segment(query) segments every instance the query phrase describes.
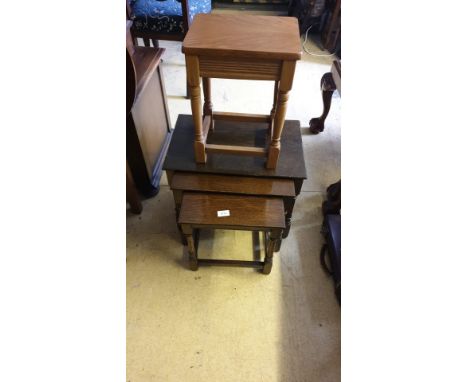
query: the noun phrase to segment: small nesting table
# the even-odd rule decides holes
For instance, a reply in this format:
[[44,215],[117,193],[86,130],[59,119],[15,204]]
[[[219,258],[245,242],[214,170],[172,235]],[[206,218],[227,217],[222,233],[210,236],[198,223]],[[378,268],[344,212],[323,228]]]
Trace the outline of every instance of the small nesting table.
[[[186,239],[188,246],[190,269],[194,271],[198,269],[198,263],[204,264],[261,268],[264,274],[270,274],[272,267],[272,261],[274,252],[281,238],[282,231],[285,227],[283,199],[276,197],[269,197],[205,193],[185,192],[183,197],[178,222]],[[224,229],[258,231],[264,231],[267,241],[264,261],[252,261],[209,259],[198,259],[197,248],[193,235],[195,230],[200,228]],[[229,213],[221,217],[216,213],[221,210]]]
[[[201,228],[243,229],[265,231],[269,232],[266,251],[265,261],[256,263],[233,260],[220,260],[215,263],[208,262],[212,265],[227,265],[250,266],[262,268],[264,273],[270,273],[273,253],[280,250],[281,240],[286,238],[289,234],[295,201],[301,190],[303,182],[307,177],[299,121],[285,120],[283,148],[276,169],[265,169],[263,158],[259,157],[214,153],[209,156],[205,164],[199,164],[194,161],[194,123],[191,115],[179,115],[163,167],[167,174],[168,182],[174,197],[176,218],[181,235],[182,243],[189,246],[190,269],[196,269],[199,263],[203,264],[208,261],[197,259],[194,232]],[[214,141],[224,144],[233,143],[243,146],[264,146],[266,142],[268,123],[236,122],[223,120],[218,122],[215,130],[208,138],[208,144]],[[231,210],[231,216],[216,218],[219,210]],[[232,130],[239,129],[232,138]]]
[[[280,141],[285,119],[289,91],[292,87],[296,63],[301,57],[301,48],[297,18],[290,17],[218,14],[197,14],[194,19],[193,23],[183,42],[182,50],[185,55],[192,112],[195,129],[194,151],[196,163],[207,163],[207,152],[267,157],[266,168],[276,169],[281,147]],[[267,80],[275,82],[273,105],[270,115],[247,114],[214,112],[211,100],[210,78],[219,78],[249,80]],[[269,139],[264,147],[241,146],[207,143],[208,133],[213,130],[215,120],[227,120],[239,122],[267,122],[269,126]],[[202,110],[201,98],[200,77],[202,79],[204,98],[204,105]]]

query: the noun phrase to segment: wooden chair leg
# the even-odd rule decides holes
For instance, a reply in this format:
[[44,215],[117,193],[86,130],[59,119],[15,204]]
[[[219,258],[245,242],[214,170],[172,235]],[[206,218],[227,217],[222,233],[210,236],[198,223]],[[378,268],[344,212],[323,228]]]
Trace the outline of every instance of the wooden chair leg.
[[321,80],[321,85],[323,104],[324,106],[322,114],[319,118],[312,118],[309,123],[310,129],[311,134],[318,134],[324,130],[324,123],[330,109],[332,96],[334,91],[336,90],[336,86],[333,80],[332,72],[329,72],[324,74]]
[[144,46],[146,47],[150,47],[150,39],[148,38],[143,38]]
[[153,47],[155,48],[159,48],[159,40],[155,39],[151,39],[152,43],[153,43]]

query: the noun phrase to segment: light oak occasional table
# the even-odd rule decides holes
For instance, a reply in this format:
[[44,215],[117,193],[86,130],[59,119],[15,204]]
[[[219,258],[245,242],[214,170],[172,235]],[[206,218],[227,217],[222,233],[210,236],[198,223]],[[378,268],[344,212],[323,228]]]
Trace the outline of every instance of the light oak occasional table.
[[[266,168],[276,169],[281,147],[280,141],[287,108],[288,94],[292,87],[296,63],[301,57],[301,46],[297,19],[292,17],[218,14],[197,14],[194,19],[193,23],[183,42],[182,50],[186,58],[187,76],[190,92],[191,105],[195,131],[194,151],[196,163],[207,163],[207,153],[223,153],[252,156],[267,157]],[[275,81],[273,106],[270,115],[247,114],[214,112],[211,100],[210,78],[218,78]],[[237,146],[226,144],[207,143],[208,133],[213,130],[215,120],[224,120],[240,122],[269,122],[269,137],[265,147],[249,146]],[[200,81],[203,85],[204,105],[202,109]]]

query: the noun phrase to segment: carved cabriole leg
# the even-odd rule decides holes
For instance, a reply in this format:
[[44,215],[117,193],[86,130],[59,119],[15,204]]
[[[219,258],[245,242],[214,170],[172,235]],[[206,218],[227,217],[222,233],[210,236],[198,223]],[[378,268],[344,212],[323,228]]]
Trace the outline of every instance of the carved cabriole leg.
[[324,130],[324,123],[330,109],[332,96],[334,91],[336,90],[336,86],[333,80],[332,73],[329,72],[324,74],[321,80],[321,86],[323,103],[324,107],[322,115],[318,118],[312,118],[309,123],[310,129],[311,134],[318,134]]
[[206,163],[205,143],[203,136],[202,110],[201,101],[201,96],[200,81],[198,57],[186,55],[187,78],[190,89],[190,95],[192,114],[194,123],[195,137],[194,145],[195,159],[196,163]]
[[287,103],[289,96],[289,92],[291,89],[294,76],[296,61],[284,61],[282,67],[281,76],[279,84],[278,97],[275,117],[273,123],[273,128],[266,167],[269,169],[275,169],[279,158],[280,150],[280,140],[286,114],[287,107]]
[[207,115],[211,116],[210,130],[212,131],[214,130],[213,109],[213,105],[211,101],[211,79],[207,77],[203,77],[202,79],[203,89],[204,98],[203,115],[204,118]]
[[270,274],[272,268],[273,262],[273,256],[275,249],[277,246],[277,241],[280,240],[282,231],[281,229],[272,229],[269,234],[268,237],[268,241],[266,246],[266,250],[265,259],[263,270],[262,269],[263,274]]
[[195,244],[193,236],[193,230],[191,226],[186,224],[182,224],[182,228],[183,234],[184,234],[187,241],[189,258],[189,267],[192,271],[196,271],[198,268],[197,254],[196,251]]

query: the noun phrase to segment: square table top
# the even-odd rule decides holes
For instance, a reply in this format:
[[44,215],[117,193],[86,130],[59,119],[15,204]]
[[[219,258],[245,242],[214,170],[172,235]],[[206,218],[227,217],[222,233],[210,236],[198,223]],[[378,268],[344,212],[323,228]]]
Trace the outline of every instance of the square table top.
[[302,52],[298,22],[295,17],[234,14],[196,14],[183,43],[182,50],[185,54],[201,56],[232,57],[245,57],[262,59],[285,60],[300,60]]
[[[175,127],[168,150],[163,168],[164,170],[211,174],[248,176],[291,179],[306,179],[307,175],[305,166],[300,123],[296,120],[286,120],[282,134],[280,155],[276,169],[265,169],[266,157],[243,156],[233,154],[207,153],[207,164],[196,164],[194,153],[194,127],[192,115],[179,115]],[[268,128],[268,123],[235,122],[219,120],[215,122],[215,130],[208,135],[208,143],[265,147]]]

